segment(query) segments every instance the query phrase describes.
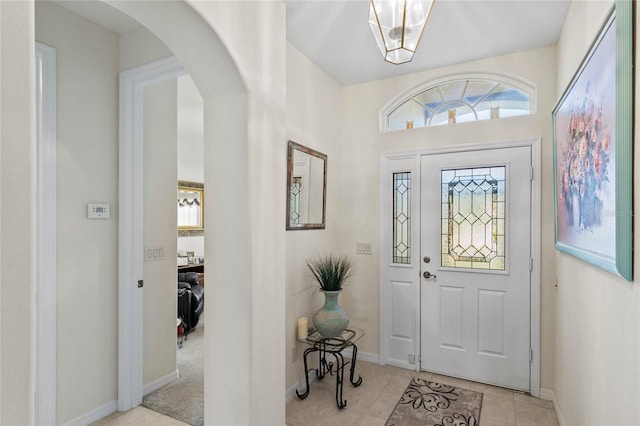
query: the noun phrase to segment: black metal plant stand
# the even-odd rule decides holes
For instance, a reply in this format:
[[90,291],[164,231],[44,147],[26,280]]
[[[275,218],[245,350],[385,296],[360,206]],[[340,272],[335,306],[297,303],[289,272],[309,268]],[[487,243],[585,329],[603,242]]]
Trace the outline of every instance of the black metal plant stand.
[[[297,340],[311,346],[304,351],[304,357],[303,355],[306,389],[302,393],[296,390],[296,394],[299,399],[304,399],[310,394],[309,377],[309,373],[314,370],[318,379],[321,380],[328,374],[336,377],[336,401],[338,408],[342,409],[347,405],[347,401],[343,399],[343,391],[344,369],[350,364],[350,373],[349,380],[353,387],[358,387],[362,382],[362,377],[358,376],[358,380],[354,380],[356,362],[357,358],[357,349],[356,342],[365,335],[364,331],[360,329],[355,328],[345,330],[341,336],[333,338],[325,338],[321,336],[316,332],[312,333],[305,339],[299,339]],[[308,356],[317,351],[319,355],[318,362],[318,368],[308,368]],[[350,347],[352,348],[352,355],[350,361],[345,361],[341,351]],[[327,354],[333,355],[335,362],[327,362]]]

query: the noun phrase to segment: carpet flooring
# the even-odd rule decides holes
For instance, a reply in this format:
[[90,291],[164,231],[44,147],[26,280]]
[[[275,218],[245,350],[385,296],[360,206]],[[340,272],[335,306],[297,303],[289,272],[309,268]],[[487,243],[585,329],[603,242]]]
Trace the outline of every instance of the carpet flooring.
[[443,426],[447,425],[464,426],[475,426],[479,425],[481,407],[483,394],[481,393],[444,384],[437,383],[417,378],[413,378],[387,421],[386,426],[417,425]]
[[201,317],[200,322],[184,342],[183,347],[177,350],[177,367],[180,377],[173,382],[143,397],[143,405],[154,411],[171,417],[188,424],[196,426],[204,426],[204,379],[203,375],[204,363],[204,317]]

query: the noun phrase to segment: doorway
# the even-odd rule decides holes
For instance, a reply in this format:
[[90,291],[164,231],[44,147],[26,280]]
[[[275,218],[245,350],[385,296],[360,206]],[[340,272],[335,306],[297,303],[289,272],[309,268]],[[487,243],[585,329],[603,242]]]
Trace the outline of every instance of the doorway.
[[382,158],[381,181],[381,321],[380,358],[383,363],[419,371],[424,370],[526,391],[539,396],[540,340],[540,179],[535,172],[540,166],[540,140],[523,141],[426,150],[421,152],[384,154]]
[[529,390],[530,307],[531,209],[531,150],[528,146],[468,152],[427,155],[421,157],[421,255],[422,275],[420,287],[421,337],[421,369],[510,388]]

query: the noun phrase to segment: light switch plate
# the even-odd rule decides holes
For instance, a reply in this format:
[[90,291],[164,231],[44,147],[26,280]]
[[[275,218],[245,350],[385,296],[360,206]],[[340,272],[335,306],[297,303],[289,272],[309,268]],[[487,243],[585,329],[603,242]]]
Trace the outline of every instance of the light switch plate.
[[372,255],[372,243],[370,242],[357,242],[356,245],[356,254],[359,254]]
[[110,218],[110,205],[107,203],[88,203],[88,219],[106,219]]

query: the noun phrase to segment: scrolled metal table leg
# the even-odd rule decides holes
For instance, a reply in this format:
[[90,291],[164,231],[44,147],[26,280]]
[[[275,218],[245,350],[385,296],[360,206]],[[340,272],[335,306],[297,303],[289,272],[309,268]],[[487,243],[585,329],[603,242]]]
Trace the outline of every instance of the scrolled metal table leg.
[[351,384],[355,387],[358,387],[362,382],[362,378],[359,374],[357,381],[354,381],[354,377],[356,364],[357,356],[357,347],[354,343],[352,346],[353,349],[351,365],[350,370],[350,380]]
[[309,373],[307,359],[308,355],[313,352],[317,351],[317,349],[312,347],[307,349],[304,352],[303,359],[305,375],[305,379],[306,389],[303,393],[299,393],[297,389],[296,390],[296,394],[299,399],[304,399],[308,396],[310,392],[309,379],[308,375]]
[[347,405],[347,401],[342,399],[343,389],[344,361],[343,355],[339,352],[334,352],[333,354],[336,360],[336,402],[339,409],[343,409]]

